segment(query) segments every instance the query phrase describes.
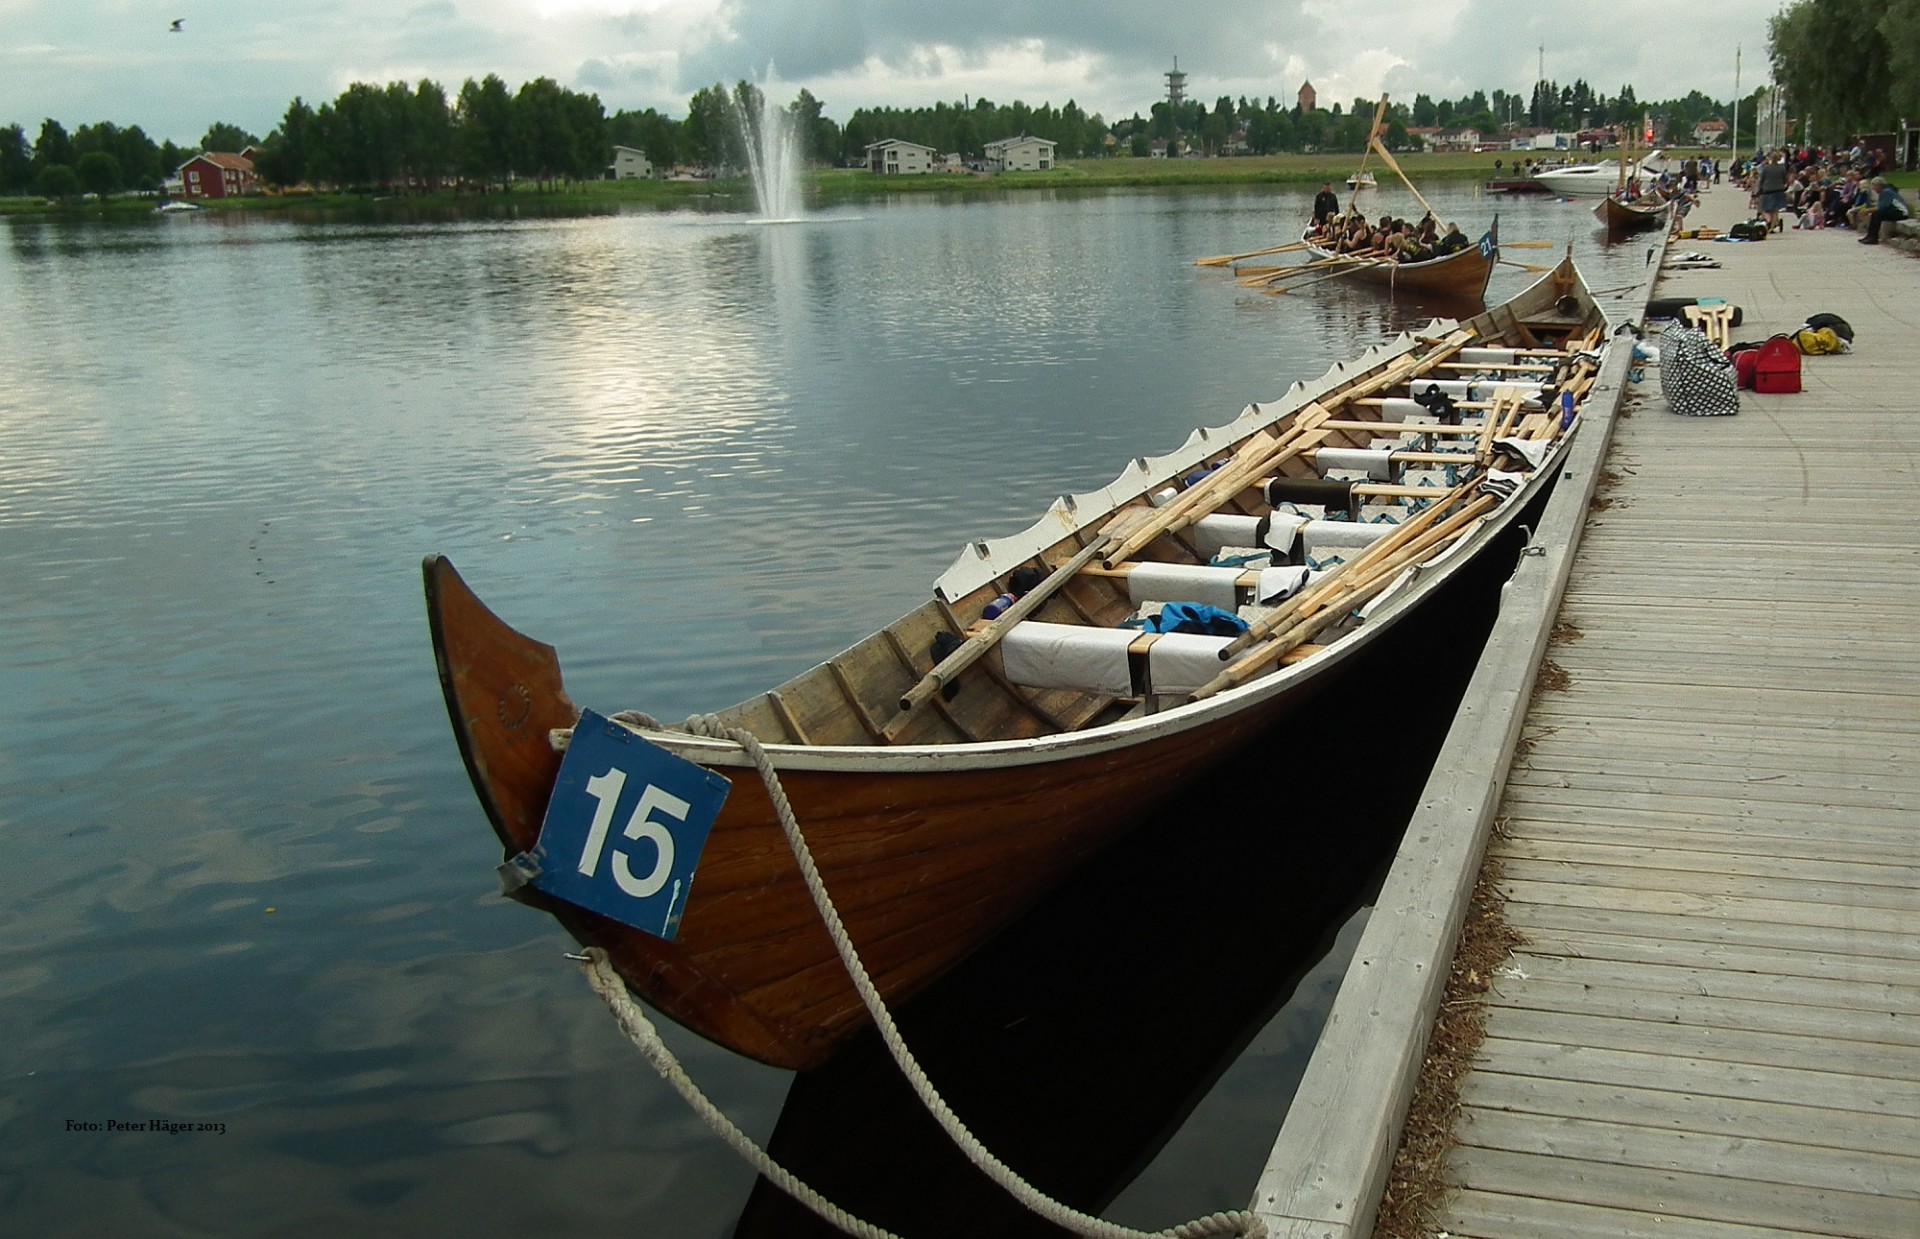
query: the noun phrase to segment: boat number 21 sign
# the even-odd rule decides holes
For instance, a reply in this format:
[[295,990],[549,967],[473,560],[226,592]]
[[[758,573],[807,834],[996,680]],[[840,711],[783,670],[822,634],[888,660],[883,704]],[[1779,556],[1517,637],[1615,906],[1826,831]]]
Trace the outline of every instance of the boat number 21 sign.
[[731,787],[726,778],[677,756],[591,711],[585,711],[576,725],[549,802],[532,865],[517,857],[517,869],[538,868],[528,884],[553,896],[666,939],[675,937],[701,850]]

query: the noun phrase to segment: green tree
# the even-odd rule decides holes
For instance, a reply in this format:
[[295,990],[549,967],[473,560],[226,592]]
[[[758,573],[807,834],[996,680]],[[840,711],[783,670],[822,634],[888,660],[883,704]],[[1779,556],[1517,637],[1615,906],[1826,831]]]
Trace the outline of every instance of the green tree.
[[401,118],[400,161],[405,173],[431,187],[455,171],[454,117],[443,88],[438,83],[422,78],[410,93],[403,82],[389,86],[389,108]]
[[316,154],[315,149],[319,136],[316,112],[297,96],[289,105],[279,127],[264,141],[262,150],[255,162],[256,171],[266,183],[280,187],[288,187],[310,181]]
[[39,134],[34,143],[32,161],[36,176],[53,167],[70,167],[75,158],[71,139],[64,127],[50,117],[43,120]]
[[723,86],[716,84],[697,91],[689,100],[688,115],[682,130],[685,140],[686,153],[696,163],[716,168],[728,161],[728,134],[731,128],[730,109],[727,92]]
[[457,166],[462,177],[484,184],[509,184],[514,165],[512,155],[513,98],[502,79],[490,73],[479,84],[470,79],[462,86],[456,109],[456,138]]
[[340,185],[372,187],[390,184],[398,177],[402,166],[403,116],[397,113],[395,97],[391,92],[368,83],[351,83],[331,105],[323,105],[317,117],[321,138],[320,165],[326,178]]
[[82,190],[103,200],[123,186],[123,172],[119,161],[113,154],[100,150],[93,150],[79,157],[74,168],[77,180]]
[[52,201],[64,203],[78,198],[81,192],[80,180],[73,167],[65,164],[52,164],[41,169],[36,179],[36,189],[41,196]]
[[1920,116],[1920,0],[1886,0],[1880,30],[1888,48],[1888,65],[1891,82],[1890,104],[1898,115],[1912,119]]
[[1854,133],[1890,129],[1896,114],[1891,48],[1881,25],[1886,5],[1879,0],[1800,0],[1769,18],[1769,52],[1776,81],[1786,90],[1792,111],[1811,117],[1812,133],[1808,140],[1837,143]]
[[259,139],[239,126],[224,122],[215,122],[201,139],[201,149],[205,151],[237,153],[249,146],[258,145]]
[[24,129],[17,123],[0,128],[0,195],[16,195],[25,193],[32,187],[34,176],[31,147],[27,141]]
[[571,137],[562,88],[552,78],[542,77],[524,83],[514,97],[510,127],[511,147],[515,171],[533,176],[544,187],[565,172],[569,166]]

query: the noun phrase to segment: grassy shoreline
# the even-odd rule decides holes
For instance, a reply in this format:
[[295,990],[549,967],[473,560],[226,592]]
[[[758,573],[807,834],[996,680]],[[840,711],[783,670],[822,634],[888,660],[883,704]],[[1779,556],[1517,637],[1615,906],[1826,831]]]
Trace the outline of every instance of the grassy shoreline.
[[[1353,153],[1186,159],[1107,158],[1064,162],[1055,170],[997,175],[949,174],[881,177],[860,169],[822,168],[807,173],[807,197],[817,205],[839,205],[901,194],[996,195],[1036,191],[1333,184],[1340,189],[1359,161]],[[636,209],[751,210],[751,185],[741,177],[708,181],[595,181],[542,190],[525,184],[509,192],[443,192],[385,196],[345,193],[260,195],[202,203],[205,210],[220,213],[279,213],[360,219],[430,220],[495,215],[523,217],[606,214]],[[1397,157],[1402,167],[1417,184],[1487,180],[1529,156],[1528,152],[1416,153]],[[152,198],[124,197],[57,205],[37,198],[0,198],[0,216],[136,216],[152,210]],[[1893,176],[1894,184],[1906,187],[1920,181],[1911,173]],[[1392,174],[1376,162],[1372,165],[1383,184]],[[1668,157],[1679,159],[1698,152],[1672,149]]]

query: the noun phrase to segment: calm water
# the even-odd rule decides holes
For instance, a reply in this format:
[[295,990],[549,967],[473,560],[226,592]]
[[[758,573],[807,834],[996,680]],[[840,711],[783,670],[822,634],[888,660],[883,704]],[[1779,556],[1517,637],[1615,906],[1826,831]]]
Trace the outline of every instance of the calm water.
[[[110,227],[11,220],[0,238],[0,591],[0,819],[12,864],[0,928],[0,1213],[25,1234],[729,1234],[754,1182],[622,1041],[560,952],[571,943],[551,923],[492,894],[497,850],[466,784],[438,695],[418,590],[419,556],[446,551],[504,617],[560,648],[577,701],[674,717],[736,701],[823,658],[918,601],[966,539],[1021,527],[1054,495],[1107,481],[1132,454],[1156,452],[1427,314],[1337,281],[1282,299],[1246,293],[1189,260],[1284,240],[1308,194],[1186,192],[864,204],[791,228],[698,213],[397,227],[189,217]],[[1113,1212],[1153,1227],[1244,1202],[1338,971],[1337,951]],[[695,1076],[754,1135],[772,1133],[791,1079],[667,1029]],[[1596,286],[1636,279],[1645,247],[1603,251],[1582,207],[1500,202],[1503,235],[1575,242]],[[224,1132],[70,1131],[108,1121],[223,1125]],[[1435,204],[1478,226],[1496,206],[1460,189]],[[1489,296],[1502,299],[1533,276],[1503,267]]]

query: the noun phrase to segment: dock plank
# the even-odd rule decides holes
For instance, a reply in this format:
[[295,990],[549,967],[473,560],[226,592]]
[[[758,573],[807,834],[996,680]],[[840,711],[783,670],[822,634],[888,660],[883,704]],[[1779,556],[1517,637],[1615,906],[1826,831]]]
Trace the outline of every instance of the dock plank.
[[1540,1195],[1542,1186],[1551,1183],[1555,1199],[1616,1209],[1658,1213],[1702,1221],[1747,1226],[1772,1226],[1784,1218],[1802,1219],[1821,1229],[1808,1232],[1864,1239],[1912,1239],[1920,1222],[1920,1202],[1905,1198],[1744,1179],[1730,1180],[1710,1173],[1616,1165],[1599,1161],[1461,1146],[1449,1160],[1477,1189],[1517,1196]]

